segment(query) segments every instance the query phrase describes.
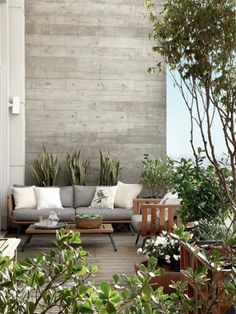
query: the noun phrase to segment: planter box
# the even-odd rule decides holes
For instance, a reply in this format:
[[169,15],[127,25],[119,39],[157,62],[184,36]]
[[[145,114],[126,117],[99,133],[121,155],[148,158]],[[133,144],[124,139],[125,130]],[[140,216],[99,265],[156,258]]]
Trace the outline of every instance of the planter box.
[[[198,246],[197,248],[192,245],[181,242],[181,256],[180,260],[181,262],[180,267],[181,271],[189,268],[189,267],[193,269],[193,271],[200,267],[207,267],[207,275],[209,279],[208,284],[206,284],[200,295],[197,286],[189,278],[185,278],[184,274],[182,274],[185,279],[188,283],[187,297],[193,298],[196,302],[200,300],[205,308],[209,308],[212,314],[217,314],[226,313],[224,312],[232,306],[229,303],[224,301],[225,297],[224,291],[222,288],[224,285],[225,280],[230,274],[229,269],[223,269],[219,271],[214,268],[208,261],[204,255],[200,252]],[[214,301],[214,296],[219,294],[216,304]],[[202,242],[200,246],[204,244],[213,244],[213,242]],[[214,283],[214,289],[212,289],[211,284]],[[201,313],[200,310],[193,313]]]

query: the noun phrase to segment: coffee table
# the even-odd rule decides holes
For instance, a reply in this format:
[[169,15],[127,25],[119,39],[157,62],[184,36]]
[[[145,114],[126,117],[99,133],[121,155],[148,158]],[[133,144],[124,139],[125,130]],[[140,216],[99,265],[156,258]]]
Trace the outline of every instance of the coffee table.
[[[107,234],[109,237],[114,251],[117,251],[116,245],[112,236],[113,231],[114,232],[113,228],[111,224],[103,224],[99,227],[101,228],[93,229],[80,229],[76,228],[75,224],[67,224],[64,228],[65,232],[76,231],[81,233],[79,234],[97,234],[95,235],[102,234]],[[56,234],[56,231],[60,229],[46,229],[37,228],[32,224],[26,229],[25,233],[27,234],[27,237],[22,247],[21,251],[23,252],[29,242],[30,242],[33,235],[38,235],[43,234],[41,235],[50,234]]]

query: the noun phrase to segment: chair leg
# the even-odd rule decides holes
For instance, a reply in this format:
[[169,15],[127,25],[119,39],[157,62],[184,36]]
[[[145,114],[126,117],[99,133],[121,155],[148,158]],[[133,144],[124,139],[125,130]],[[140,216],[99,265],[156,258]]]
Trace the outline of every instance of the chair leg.
[[147,237],[144,237],[142,245],[142,250],[144,248],[147,240]]
[[139,240],[140,234],[141,233],[138,233],[135,243],[135,245],[137,245]]
[[133,236],[134,236],[134,232],[131,224],[128,224],[128,227],[132,235]]
[[16,233],[16,238],[18,238],[20,233],[22,229],[22,225],[19,225]]

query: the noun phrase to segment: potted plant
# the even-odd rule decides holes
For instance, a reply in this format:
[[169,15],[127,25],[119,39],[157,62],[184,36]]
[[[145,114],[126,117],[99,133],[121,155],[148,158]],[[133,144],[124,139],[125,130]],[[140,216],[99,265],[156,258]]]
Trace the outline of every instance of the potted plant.
[[[156,276],[152,278],[150,282],[151,286],[155,289],[163,286],[164,293],[170,293],[174,291],[169,285],[174,281],[175,282],[181,280],[180,267],[180,241],[178,237],[173,234],[167,233],[166,231],[162,231],[162,233],[158,236],[156,236],[146,240],[145,245],[141,248],[138,249],[138,254],[143,254],[149,257],[153,257],[157,258],[158,262],[158,266],[163,268],[166,271],[160,276]],[[135,268],[136,272],[140,269],[140,265],[135,264]],[[142,263],[146,266],[147,261]]]
[[120,165],[119,161],[113,160],[108,150],[107,155],[103,155],[105,154],[101,151],[100,152],[100,178],[99,185],[102,186],[113,186],[117,184],[118,180],[119,173],[120,169]]
[[60,172],[60,165],[59,167],[57,158],[54,158],[52,154],[46,151],[45,147],[43,147],[43,150],[39,158],[33,162],[32,169],[32,173],[37,182],[38,185],[41,186],[47,187],[48,186],[55,186],[57,181],[59,170]]
[[174,161],[167,156],[163,159],[151,159],[148,154],[144,155],[143,167],[141,173],[140,182],[146,190],[147,189],[151,198],[162,198],[168,191],[172,189],[173,184],[174,166]]
[[79,152],[75,151],[72,155],[68,154],[67,153],[66,162],[67,162],[66,166],[69,179],[71,185],[85,185],[85,181],[86,175],[88,168],[89,164],[88,160],[82,160],[80,156],[81,152],[81,150],[77,151]]
[[140,197],[133,200],[133,206],[134,214],[140,214],[142,205],[147,203],[151,203],[158,204],[163,196],[172,189],[173,184],[174,166],[174,161],[167,156],[163,159],[154,159],[150,158],[149,154],[144,154],[143,167],[142,169],[139,183],[142,184],[143,188],[147,191],[148,195],[147,197]]
[[[184,224],[192,221],[196,221],[203,219],[210,221],[229,208],[230,203],[224,191],[224,189],[217,175],[214,167],[210,165],[206,167],[203,166],[204,156],[199,155],[196,163],[189,159],[182,158],[177,164],[176,170],[173,177],[173,183],[174,189],[178,194],[178,195],[181,200],[181,207],[177,209],[179,217]],[[230,175],[225,172],[226,181],[230,182]]]

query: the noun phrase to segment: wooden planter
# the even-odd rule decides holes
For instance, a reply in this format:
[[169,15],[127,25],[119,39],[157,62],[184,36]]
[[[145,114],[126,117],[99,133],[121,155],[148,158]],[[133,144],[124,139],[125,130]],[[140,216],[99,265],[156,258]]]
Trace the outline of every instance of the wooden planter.
[[[174,289],[168,286],[172,283],[172,281],[176,282],[177,281],[181,281],[181,273],[178,271],[172,271],[168,270],[164,265],[165,270],[166,270],[164,274],[160,276],[156,276],[150,279],[149,283],[152,287],[155,290],[159,288],[159,287],[163,287],[163,292],[167,294],[169,294],[175,292],[175,289]],[[140,264],[135,264],[135,268],[136,274],[140,269]],[[147,261],[146,261],[141,264],[144,264],[146,267],[147,265]]]
[[[199,295],[198,287],[190,279],[186,277],[185,279],[188,283],[187,297],[193,298],[196,302],[200,300],[205,308],[209,310],[211,314],[222,314],[231,307],[231,304],[225,301],[224,284],[225,280],[230,274],[230,269],[223,269],[219,271],[212,266],[208,261],[204,255],[200,252],[198,247],[194,247],[193,245],[181,242],[181,260],[180,258],[181,263],[180,265],[181,271],[189,268],[189,267],[193,269],[193,271],[200,267],[207,267],[207,276],[209,280]],[[218,295],[217,302],[215,302],[214,295]],[[201,314],[201,310],[198,310],[193,313]],[[184,274],[181,276],[185,277]]]

